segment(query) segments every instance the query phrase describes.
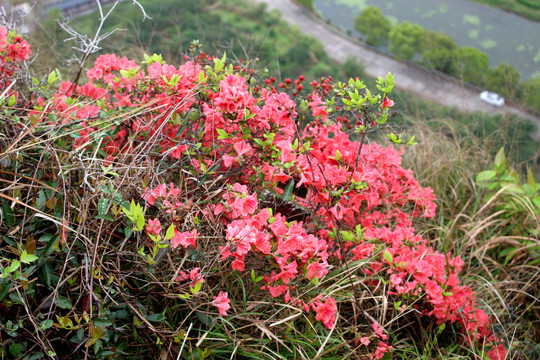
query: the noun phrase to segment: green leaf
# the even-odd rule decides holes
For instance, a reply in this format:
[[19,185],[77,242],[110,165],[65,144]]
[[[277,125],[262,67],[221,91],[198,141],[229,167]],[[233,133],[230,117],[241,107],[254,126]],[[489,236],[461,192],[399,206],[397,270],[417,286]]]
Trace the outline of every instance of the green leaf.
[[[0,301],[3,301],[8,294],[12,286],[11,282],[7,284],[3,286],[3,287],[0,291]],[[0,277],[3,278],[4,278],[4,276]]]
[[229,134],[224,130],[219,128],[215,130],[218,132],[218,138],[219,140],[223,139],[227,139],[229,136]]
[[47,329],[51,328],[54,322],[53,320],[49,319],[42,321],[39,326],[40,330],[43,331]]
[[50,263],[51,262],[47,262],[43,264],[42,269],[42,273],[45,285],[46,285],[49,287],[52,285],[53,271],[52,267]]
[[105,318],[98,318],[94,320],[94,327],[99,328],[99,327],[104,328],[110,326],[114,325],[113,324],[111,321]]
[[114,219],[111,215],[105,214],[100,214],[102,215],[98,215],[94,218],[97,219],[99,219],[111,221],[114,221]]
[[15,271],[19,269],[20,265],[20,262],[17,260],[13,260],[10,266],[6,268],[5,273],[6,274],[8,274]]
[[24,344],[20,343],[12,342],[9,346],[9,353],[14,356],[17,357],[24,350],[25,346]]
[[527,175],[527,177],[529,188],[532,194],[535,194],[537,190],[537,183],[535,182],[533,174],[530,168],[528,168]]
[[537,196],[535,197],[531,200],[534,205],[535,205],[537,209],[540,209],[540,196]]
[[438,328],[437,330],[437,334],[441,334],[445,329],[446,325],[446,323],[442,323]]
[[38,256],[36,256],[32,254],[28,254],[26,250],[24,250],[20,256],[20,261],[23,263],[28,264],[38,259]]
[[165,240],[169,240],[173,238],[175,234],[175,229],[174,224],[171,224],[168,228],[166,232],[165,239]]
[[415,136],[413,135],[407,143],[407,145],[415,145],[418,143],[413,140],[415,140]]
[[160,322],[165,320],[167,318],[161,313],[155,313],[157,314],[152,314],[147,316],[147,320],[151,322]]
[[143,229],[145,224],[145,219],[143,215],[141,214],[140,214],[137,219],[136,222],[136,226],[135,230],[139,231]]
[[57,306],[63,309],[69,310],[73,308],[73,306],[71,302],[68,298],[61,296],[59,296],[54,302]]
[[354,241],[354,234],[350,233],[352,232],[340,230],[340,233],[344,241],[348,241],[350,242]]
[[47,82],[49,86],[53,84],[58,78],[56,72],[57,71],[53,71],[49,74]]
[[198,77],[198,82],[201,83],[206,79],[206,77],[203,71],[200,71]]
[[6,202],[2,202],[2,208],[3,218],[6,223],[9,226],[7,227],[12,227],[14,223],[14,216],[13,212],[11,208]]
[[502,147],[498,152],[495,158],[494,166],[497,173],[499,174],[503,173],[506,166],[506,160],[504,151],[504,147]]
[[485,182],[495,178],[496,174],[496,172],[492,170],[488,170],[479,173],[476,178],[476,183],[478,184],[482,184],[480,183]]
[[9,296],[8,296],[11,301],[17,304],[21,304],[21,305],[25,304],[25,300],[23,296],[22,299],[18,294],[17,292],[13,292],[9,293]]
[[98,203],[98,214],[100,215],[104,215],[108,212],[107,211],[110,201],[108,198],[101,198]]
[[525,192],[522,186],[518,184],[505,184],[505,188],[504,192],[508,192],[520,194],[524,194]]
[[335,157],[336,161],[340,161],[341,159],[341,154],[339,150],[337,149],[336,148]]
[[206,326],[210,326],[215,321],[214,317],[210,316],[207,312],[197,311],[195,312],[199,320],[200,321]]
[[283,191],[283,196],[280,198],[284,201],[289,201],[290,197],[291,198],[294,187],[294,179],[291,179]]
[[133,229],[131,227],[128,227],[124,228],[124,234],[126,239],[129,239],[131,237]]
[[201,290],[202,286],[202,281],[198,281],[195,286],[196,287],[190,287],[190,290],[192,294],[196,294]]
[[394,263],[393,262],[393,257],[389,251],[387,250],[385,250],[383,254],[384,259],[390,264]]
[[11,95],[8,101],[8,106],[11,107],[15,105],[16,101],[16,97],[15,95]]
[[387,134],[387,136],[390,140],[391,141],[394,143],[398,144],[402,142],[402,139],[399,138],[399,136],[397,136],[393,133],[389,133],[391,134]]

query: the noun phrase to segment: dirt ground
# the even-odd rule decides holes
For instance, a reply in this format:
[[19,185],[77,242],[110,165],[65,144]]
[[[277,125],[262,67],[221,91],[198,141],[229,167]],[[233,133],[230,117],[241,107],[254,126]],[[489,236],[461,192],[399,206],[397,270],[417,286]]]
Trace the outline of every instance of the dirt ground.
[[350,56],[357,58],[365,67],[366,74],[372,77],[385,76],[390,72],[395,76],[396,87],[413,92],[423,97],[445,106],[454,106],[465,112],[483,111],[492,114],[502,114],[513,113],[532,120],[538,126],[538,131],[530,136],[540,143],[540,118],[526,112],[515,106],[506,105],[499,108],[484,102],[479,98],[480,91],[465,86],[457,80],[428,71],[417,65],[405,62],[401,62],[378,52],[329,25],[299,5],[290,0],[251,0],[257,3],[266,3],[268,10],[276,9],[280,11],[283,18],[290,23],[299,27],[303,32],[316,38],[322,43],[327,53],[338,62],[343,62]]

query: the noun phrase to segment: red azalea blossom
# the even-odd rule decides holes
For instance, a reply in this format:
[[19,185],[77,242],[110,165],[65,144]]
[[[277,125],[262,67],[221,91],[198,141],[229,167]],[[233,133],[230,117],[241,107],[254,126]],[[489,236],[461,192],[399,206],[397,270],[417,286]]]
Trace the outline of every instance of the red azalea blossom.
[[228,293],[226,292],[220,291],[217,297],[215,295],[212,304],[219,309],[219,314],[223,316],[227,315],[227,309],[228,311],[231,307],[229,304],[230,300],[228,298]]
[[196,248],[197,248],[196,242],[198,235],[197,229],[195,229],[190,232],[179,232],[175,227],[174,231],[174,235],[172,239],[171,238],[171,243],[173,248],[177,248],[180,244],[183,247],[187,247],[191,245]]
[[387,97],[385,97],[385,98],[382,105],[382,109],[384,109],[388,107],[389,109],[389,107],[393,107],[394,105],[394,101],[391,100]]
[[316,313],[316,320],[321,321],[326,328],[330,329],[333,327],[335,320],[335,313],[337,309],[335,299],[328,297],[324,303],[319,300],[315,300],[312,306]]

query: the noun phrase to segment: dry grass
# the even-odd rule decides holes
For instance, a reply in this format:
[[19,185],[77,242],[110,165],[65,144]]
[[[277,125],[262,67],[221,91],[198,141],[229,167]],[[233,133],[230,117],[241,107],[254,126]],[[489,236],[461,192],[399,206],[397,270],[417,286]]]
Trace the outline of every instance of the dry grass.
[[[417,137],[419,144],[408,148],[404,157],[406,165],[411,167],[422,184],[431,186],[438,197],[438,217],[425,225],[424,232],[433,245],[442,251],[450,251],[461,256],[467,264],[463,276],[483,300],[483,306],[494,320],[497,335],[513,348],[510,354],[512,359],[535,359],[540,352],[537,344],[540,343],[540,268],[538,259],[540,247],[538,232],[540,228],[540,215],[528,199],[501,190],[488,199],[486,191],[478,186],[474,180],[479,172],[493,168],[493,159],[489,154],[494,152],[491,147],[503,144],[490,144],[488,139],[479,139],[472,136],[466,138],[458,137],[448,121],[442,120],[449,130],[443,133],[431,131],[427,125],[416,122],[411,130]],[[515,200],[524,210],[518,216],[501,206]]]

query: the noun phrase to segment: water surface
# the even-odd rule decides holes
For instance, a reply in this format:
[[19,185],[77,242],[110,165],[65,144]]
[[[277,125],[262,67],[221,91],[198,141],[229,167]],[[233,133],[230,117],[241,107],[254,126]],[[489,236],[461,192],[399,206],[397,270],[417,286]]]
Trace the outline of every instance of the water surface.
[[362,37],[354,28],[355,18],[368,6],[373,5],[379,7],[382,13],[391,20],[393,24],[403,21],[416,23],[429,30],[444,33],[453,38],[459,46],[473,46],[483,51],[490,57],[490,68],[502,62],[513,65],[521,74],[521,80],[526,80],[534,76],[540,78],[540,23],[535,22],[518,16],[514,14],[465,0],[387,0],[383,2],[376,0],[314,0],[314,7],[321,15],[335,25],[340,27],[356,36]]

